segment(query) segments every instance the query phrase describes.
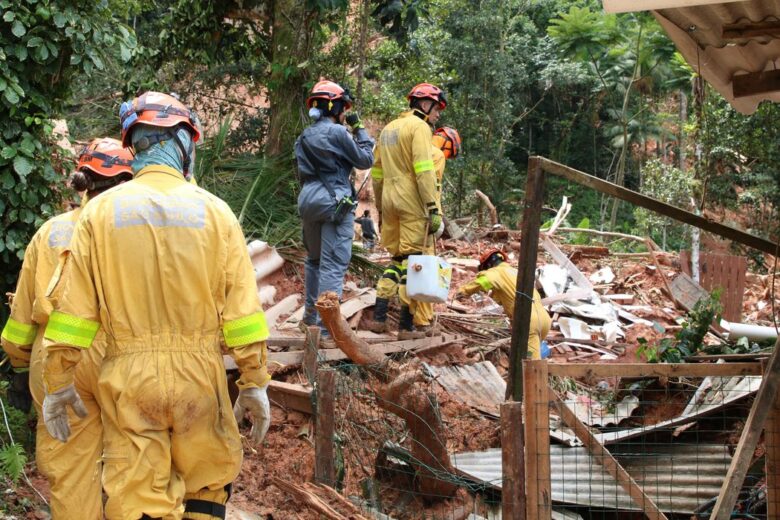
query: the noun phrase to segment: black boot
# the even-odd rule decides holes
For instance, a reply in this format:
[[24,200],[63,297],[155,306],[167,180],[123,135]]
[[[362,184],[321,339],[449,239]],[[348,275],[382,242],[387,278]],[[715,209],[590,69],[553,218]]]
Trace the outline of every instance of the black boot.
[[376,333],[383,333],[387,331],[387,315],[389,303],[389,300],[385,298],[376,298],[374,313],[374,319],[368,323],[367,329]]
[[425,337],[423,332],[416,331],[413,324],[413,316],[408,306],[401,306],[399,322],[399,326],[398,339],[400,340],[419,339]]

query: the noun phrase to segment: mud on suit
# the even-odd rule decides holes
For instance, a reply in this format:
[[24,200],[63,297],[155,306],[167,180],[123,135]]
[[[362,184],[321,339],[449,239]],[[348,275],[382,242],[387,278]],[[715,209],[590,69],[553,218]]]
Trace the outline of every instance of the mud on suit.
[[30,370],[30,388],[38,419],[36,431],[36,460],[38,467],[49,482],[51,495],[50,507],[53,520],[65,520],[77,518],[88,520],[99,520],[103,518],[101,475],[102,427],[99,407],[96,399],[98,370],[105,351],[105,341],[103,334],[98,334],[91,348],[76,367],[74,376],[75,384],[88,412],[87,418],[80,418],[70,411],[71,435],[65,444],[49,436],[43,420],[42,409],[44,394],[42,374],[45,351],[42,344],[45,328],[52,310],[50,302],[45,297],[47,287],[57,267],[60,255],[69,246],[74,226],[81,212],[80,208],[57,216],[44,223],[35,234],[26,250],[9,319],[2,332],[2,344],[15,370]]
[[[397,293],[403,305],[409,306],[415,326],[429,326],[433,320],[434,312],[432,303],[415,301],[408,297],[406,291],[407,259],[398,253],[400,246],[395,246],[396,242],[392,242],[394,249],[390,252],[394,258],[377,283],[377,298],[392,299]],[[431,154],[435,175],[435,205],[441,214],[442,183],[446,161],[444,154],[438,147],[430,146]],[[384,171],[379,165],[381,160],[378,147],[377,157],[372,172],[375,190],[379,184],[381,191],[375,191],[377,199],[377,204],[383,219],[383,246],[388,247],[384,242],[387,225],[381,208],[385,207],[378,201],[384,196]],[[434,238],[429,236],[427,247],[422,247],[425,240],[424,234],[418,252],[425,254],[434,254],[433,244]],[[426,217],[422,222],[423,226],[422,234],[425,230]]]
[[333,218],[338,201],[345,196],[354,196],[353,187],[349,178],[352,168],[369,169],[374,161],[374,142],[363,128],[356,130],[354,138],[343,125],[337,124],[325,116],[304,130],[295,143],[295,152],[302,188],[298,198],[298,209],[303,225],[303,239],[307,252],[305,267],[305,306],[304,323],[311,326],[318,320],[314,304],[321,293],[334,290],[341,297],[344,277],[351,259],[354,219],[354,212],[349,212],[338,221]]
[[266,385],[270,378],[265,368],[267,327],[257,295],[255,281],[242,230],[230,208],[218,198],[186,182],[177,170],[164,166],[148,166],[137,172],[134,181],[115,187],[91,202],[82,212],[74,231],[70,254],[51,286],[56,309],[50,317],[45,335],[44,381],[50,394],[70,384],[83,351],[90,349],[99,328],[106,334],[106,354],[99,374],[98,395],[104,428],[103,483],[107,495],[106,516],[109,520],[137,520],[143,516],[176,520],[222,518],[230,484],[239,473],[243,450],[229,398],[220,345],[220,331],[241,372],[238,387]]
[[[460,287],[458,293],[468,295],[478,292],[490,292],[491,298],[501,305],[504,309],[511,322],[514,314],[517,273],[516,269],[506,262],[502,262],[498,265],[479,273],[474,280]],[[548,334],[551,324],[551,319],[541,302],[541,295],[534,288],[528,345],[528,356],[533,359],[540,359],[541,342]]]

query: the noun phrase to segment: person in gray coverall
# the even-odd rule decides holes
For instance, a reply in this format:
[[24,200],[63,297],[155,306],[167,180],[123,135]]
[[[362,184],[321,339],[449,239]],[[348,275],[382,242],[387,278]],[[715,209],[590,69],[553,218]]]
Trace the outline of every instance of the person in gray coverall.
[[[302,188],[298,198],[298,210],[303,226],[303,238],[307,253],[305,265],[305,311],[303,321],[305,325],[321,324],[314,304],[323,292],[334,291],[341,297],[344,277],[351,259],[354,217],[356,197],[350,177],[351,169],[368,169],[373,165],[373,142],[356,114],[345,116],[353,101],[346,89],[331,81],[320,81],[313,88],[306,102],[314,123],[305,129],[295,143],[295,154]],[[344,124],[345,120],[352,129],[353,136]]]

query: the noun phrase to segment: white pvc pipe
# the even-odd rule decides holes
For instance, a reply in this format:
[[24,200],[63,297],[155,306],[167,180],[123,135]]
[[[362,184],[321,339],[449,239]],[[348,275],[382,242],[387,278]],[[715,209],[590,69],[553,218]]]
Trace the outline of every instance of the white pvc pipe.
[[258,255],[269,248],[268,243],[263,241],[258,240],[254,240],[249,243],[247,247],[250,258],[254,257]]
[[727,332],[727,338],[730,340],[738,339],[744,337],[754,341],[760,341],[770,339],[774,339],[778,337],[778,330],[773,327],[739,323],[734,323],[721,320],[720,324]]
[[284,260],[275,249],[269,248],[259,255],[252,258],[256,281],[259,282],[282,267],[284,263]]

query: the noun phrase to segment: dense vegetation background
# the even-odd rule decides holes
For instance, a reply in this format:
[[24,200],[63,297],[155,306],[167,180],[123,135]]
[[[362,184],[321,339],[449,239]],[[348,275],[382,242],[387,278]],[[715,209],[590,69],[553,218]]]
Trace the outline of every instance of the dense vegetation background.
[[[768,237],[777,232],[779,107],[764,103],[752,117],[739,115],[694,75],[650,14],[605,15],[598,0],[237,0],[220,2],[188,0],[81,1],[65,0],[0,0],[0,100],[6,115],[0,123],[0,261],[3,291],[12,290],[27,241],[40,223],[61,210],[61,199],[69,195],[62,182],[73,165],[72,158],[56,146],[51,134],[54,119],[66,119],[73,140],[84,142],[95,136],[119,134],[117,110],[121,101],[149,88],[175,92],[200,111],[207,124],[207,138],[198,153],[200,183],[231,202],[249,235],[294,244],[298,236],[294,205],[297,187],[290,151],[294,138],[307,122],[303,103],[308,88],[322,76],[347,84],[358,97],[357,110],[377,129],[404,108],[406,91],[417,82],[430,81],[446,88],[451,102],[440,123],[458,128],[464,141],[463,157],[447,164],[445,210],[451,217],[473,215],[478,207],[472,191],[479,188],[495,202],[503,223],[514,228],[519,220],[528,155],[543,155],[687,208],[721,215],[729,222]],[[688,229],[554,178],[548,190],[548,206],[557,207],[563,194],[573,202],[570,224],[648,234],[666,249],[678,249],[690,240]]]

